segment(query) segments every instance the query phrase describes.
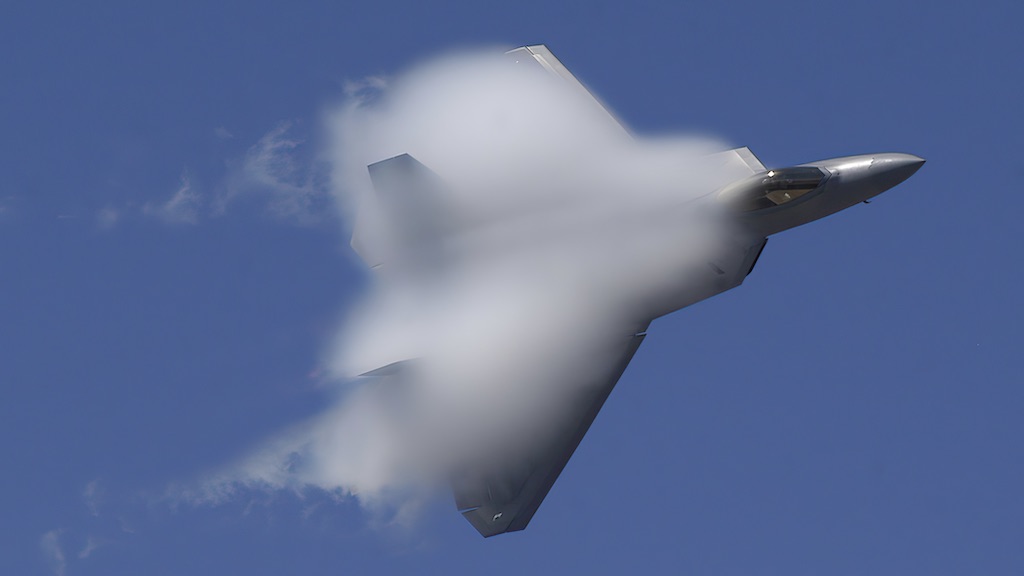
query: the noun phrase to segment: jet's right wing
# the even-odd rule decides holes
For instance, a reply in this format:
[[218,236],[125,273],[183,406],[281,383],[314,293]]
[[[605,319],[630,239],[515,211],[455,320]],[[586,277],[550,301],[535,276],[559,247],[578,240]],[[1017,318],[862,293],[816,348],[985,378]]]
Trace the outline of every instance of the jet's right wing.
[[[624,134],[632,138],[632,133],[618,117],[614,114],[563,65],[545,45],[522,46],[506,53],[518,65],[534,65],[539,66],[545,70],[562,78],[575,90],[579,93],[586,96],[608,121]],[[738,175],[747,176],[765,171],[765,167],[755,155],[746,147],[741,147],[716,154],[728,168]]]
[[[646,332],[640,331],[621,338],[611,349],[613,353],[605,359],[605,370],[596,380],[577,386],[578,396],[565,405],[558,421],[548,434],[527,453],[488,454],[482,461],[471,463],[453,479],[453,490],[457,508],[484,537],[525,529],[584,436],[617,382],[645,337]],[[524,430],[529,430],[532,422],[523,421]]]
[[518,65],[533,65],[541,67],[548,72],[561,77],[575,90],[579,93],[586,96],[608,121],[620,130],[625,135],[631,137],[631,133],[619,119],[563,65],[545,45],[522,46],[505,53]]

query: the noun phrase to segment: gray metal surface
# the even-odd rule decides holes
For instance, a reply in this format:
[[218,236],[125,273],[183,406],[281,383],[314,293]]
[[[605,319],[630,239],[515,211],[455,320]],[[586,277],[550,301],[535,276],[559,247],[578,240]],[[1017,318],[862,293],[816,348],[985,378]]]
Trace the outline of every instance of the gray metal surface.
[[645,337],[645,333],[640,332],[624,339],[622,349],[618,357],[611,365],[604,380],[585,387],[586,391],[563,417],[562,425],[556,434],[542,444],[537,453],[516,462],[507,462],[505,467],[489,470],[478,470],[466,481],[454,484],[453,489],[457,507],[471,524],[485,537],[525,529],[582,439]]
[[[652,320],[740,285],[752,270],[765,245],[768,236],[819,219],[876,196],[909,178],[925,163],[923,159],[909,154],[883,153],[836,158],[777,170],[768,170],[748,148],[720,152],[708,159],[735,180],[707,197],[733,216],[737,230],[732,247],[702,268],[691,270],[671,291],[654,293],[646,308],[637,311],[630,323],[636,329],[623,331],[619,355],[611,359],[603,377],[580,388],[582,396],[563,413],[561,424],[531,454],[497,454],[470,464],[453,479],[453,490],[458,509],[484,537],[525,529],[574,452],[646,335],[646,328]],[[443,218],[421,202],[438,183],[435,174],[411,157],[404,155],[370,166],[370,173],[382,203],[391,212],[407,215],[406,234],[419,235]],[[624,134],[629,132],[544,46],[526,46],[507,53],[515,62],[539,66],[561,77],[588,96]],[[358,226],[352,244],[370,266],[380,265],[378,255],[366,253]],[[400,368],[400,359],[375,367],[381,374]]]

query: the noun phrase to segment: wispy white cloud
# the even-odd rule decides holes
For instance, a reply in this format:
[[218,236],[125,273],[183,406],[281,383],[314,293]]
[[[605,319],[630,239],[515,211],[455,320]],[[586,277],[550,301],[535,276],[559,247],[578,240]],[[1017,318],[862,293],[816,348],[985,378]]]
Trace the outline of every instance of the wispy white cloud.
[[95,479],[87,484],[82,493],[83,501],[90,512],[94,517],[99,516],[99,509],[101,494],[101,490],[99,484],[99,480]]
[[359,80],[349,80],[345,82],[343,90],[348,98],[358,98],[369,93],[377,93],[386,89],[388,85],[388,79],[383,76],[369,76]]
[[77,556],[80,559],[86,559],[102,544],[100,540],[90,535],[87,539],[85,544],[79,552]]
[[41,536],[39,543],[40,548],[53,573],[58,576],[63,576],[66,572],[67,562],[60,541],[61,530],[54,529],[47,532]]
[[230,204],[241,201],[245,198],[257,198],[265,202],[265,211],[276,218],[301,225],[316,224],[333,213],[330,207],[331,198],[325,186],[319,183],[313,163],[302,158],[305,141],[292,135],[295,127],[289,122],[284,122],[266,134],[248,150],[242,159],[229,169],[224,193],[218,200],[214,212],[225,213]]
[[[254,208],[285,223],[304,226],[332,220],[337,214],[327,181],[326,171],[318,171],[318,163],[308,152],[311,148],[304,139],[295,135],[298,131],[292,122],[282,122],[260,138],[242,154],[226,160],[224,172],[204,175],[203,180],[219,184],[199,189],[190,170],[184,170],[179,177],[177,186],[169,196],[159,196],[143,202],[133,201],[107,204],[92,214],[95,224],[99,230],[111,230],[121,223],[141,217],[154,219],[169,225],[195,225],[212,217],[226,216],[228,211],[245,214],[244,207]],[[235,135],[223,127],[217,127],[213,133],[222,140],[236,139]],[[11,198],[0,198],[0,218],[11,212]],[[68,218],[74,215],[59,215],[58,218]]]
[[107,206],[95,212],[96,226],[103,230],[108,230],[113,228],[119,220],[121,216],[121,211],[112,206]]
[[194,189],[187,173],[183,173],[180,178],[179,186],[167,201],[155,203],[146,203],[143,207],[143,213],[150,216],[155,217],[169,224],[195,224],[199,222],[201,209],[203,205],[203,199],[200,193]]

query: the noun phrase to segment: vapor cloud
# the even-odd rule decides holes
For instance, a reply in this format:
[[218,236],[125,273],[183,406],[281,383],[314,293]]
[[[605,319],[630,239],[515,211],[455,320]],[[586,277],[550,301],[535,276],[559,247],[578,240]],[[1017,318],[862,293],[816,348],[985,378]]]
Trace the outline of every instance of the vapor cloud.
[[[409,513],[423,493],[445,485],[453,471],[482,458],[528,453],[580,391],[607,369],[621,340],[636,331],[650,301],[693,266],[707,266],[725,233],[698,199],[724,182],[705,158],[721,144],[692,138],[633,139],[583,94],[541,69],[514,65],[506,58],[466,54],[437,59],[388,80],[377,78],[349,85],[348,100],[329,119],[332,192],[345,221],[360,231],[360,253],[375,265],[367,295],[353,309],[325,354],[325,365],[340,384],[337,399],[322,415],[266,442],[253,453],[207,479],[195,498],[213,500],[229,497],[239,486],[297,489],[313,487],[356,498],[369,507]],[[368,178],[367,165],[407,152],[438,175],[436,183],[402,191],[409,199],[385,203]],[[291,146],[280,134],[271,134],[262,148],[270,152]],[[368,378],[358,375],[400,362],[401,369]],[[252,164],[264,165],[258,149]],[[303,198],[301,182],[294,197]]]

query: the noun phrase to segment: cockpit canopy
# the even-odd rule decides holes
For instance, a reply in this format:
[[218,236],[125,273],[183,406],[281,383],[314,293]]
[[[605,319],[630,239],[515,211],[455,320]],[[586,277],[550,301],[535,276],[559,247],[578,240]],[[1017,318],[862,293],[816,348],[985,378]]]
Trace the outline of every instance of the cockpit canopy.
[[817,188],[827,175],[817,167],[793,167],[776,170],[772,170],[752,177],[735,188],[725,191],[726,199],[740,211],[749,212],[782,205],[798,198]]

